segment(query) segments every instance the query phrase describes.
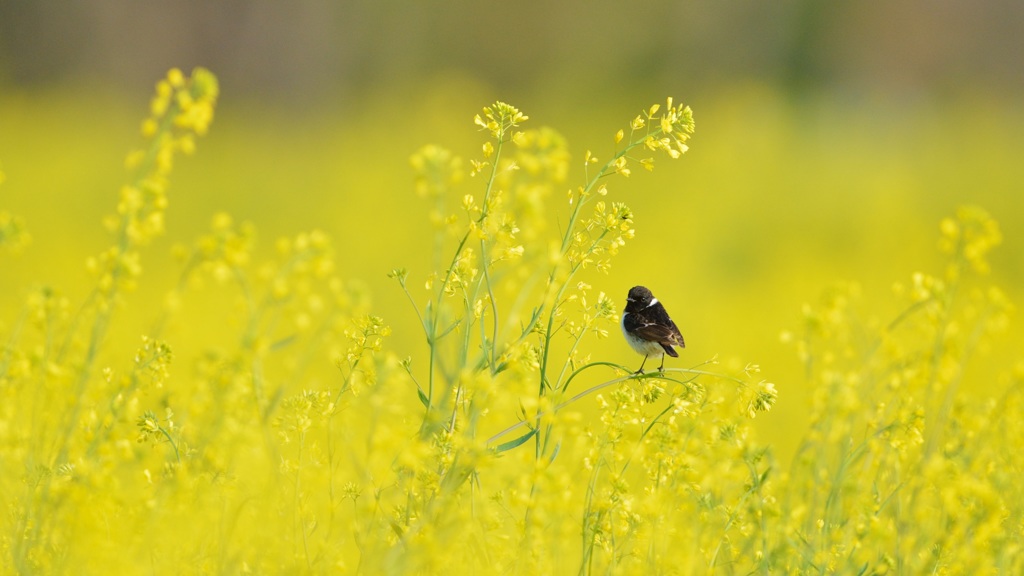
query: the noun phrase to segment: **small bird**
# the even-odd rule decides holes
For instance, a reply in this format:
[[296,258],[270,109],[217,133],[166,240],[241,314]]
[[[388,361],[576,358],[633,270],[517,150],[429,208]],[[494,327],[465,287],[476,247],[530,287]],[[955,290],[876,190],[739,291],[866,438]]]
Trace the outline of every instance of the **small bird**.
[[655,354],[662,354],[662,363],[658,370],[663,372],[664,366],[665,354],[678,358],[678,354],[672,346],[685,347],[684,339],[676,325],[669,316],[663,305],[655,298],[650,290],[643,286],[636,286],[630,289],[621,323],[622,330],[627,341],[637,353],[644,355],[644,360],[636,373],[641,375],[648,356]]

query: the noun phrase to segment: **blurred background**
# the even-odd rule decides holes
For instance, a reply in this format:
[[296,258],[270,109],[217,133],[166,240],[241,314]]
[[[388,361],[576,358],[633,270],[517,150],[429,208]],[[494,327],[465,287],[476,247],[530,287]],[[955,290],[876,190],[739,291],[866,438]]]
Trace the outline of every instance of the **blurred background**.
[[[147,321],[146,298],[164,292],[176,276],[170,246],[193,241],[219,210],[254,223],[266,253],[277,237],[319,227],[335,238],[344,277],[362,280],[373,295],[375,311],[396,328],[392,345],[401,356],[424,354],[414,315],[386,271],[405,265],[413,278],[426,276],[427,207],[413,195],[408,156],[423,144],[436,143],[475,158],[483,139],[471,122],[475,112],[498,98],[528,113],[530,126],[550,125],[568,138],[576,167],[587,149],[608,156],[613,134],[642,109],[669,96],[692,106],[698,126],[689,153],[677,162],[660,161],[656,171],[610,182],[612,194],[635,210],[637,238],[624,249],[611,274],[591,281],[622,303],[630,285],[647,284],[667,306],[689,342],[680,367],[713,357],[757,363],[781,391],[777,408],[757,422],[763,436],[787,455],[801,434],[810,398],[794,348],[780,341],[780,333],[800,327],[801,307],[836,281],[856,281],[863,287],[865,315],[887,320],[901,308],[890,287],[917,271],[941,273],[937,224],[962,204],[980,204],[1001,223],[1005,242],[992,256],[992,278],[1019,305],[1024,297],[1024,4],[1018,0],[817,2],[809,0],[710,2],[539,1],[359,2],[237,0],[160,2],[90,0],[68,3],[4,0],[0,2],[0,166],[8,177],[0,189],[0,208],[23,217],[34,242],[18,255],[0,254],[0,327],[9,328],[30,285],[47,282],[79,303],[88,284],[83,262],[110,242],[100,223],[113,209],[127,151],[137,145],[153,84],[171,67],[206,66],[222,81],[217,120],[194,157],[181,160],[173,177],[167,235],[149,250],[137,304],[139,332]],[[975,362],[968,393],[992,393],[1024,343],[1019,325]],[[617,335],[593,347],[594,355],[629,364],[638,360]],[[570,174],[566,189],[583,181],[582,168]]]

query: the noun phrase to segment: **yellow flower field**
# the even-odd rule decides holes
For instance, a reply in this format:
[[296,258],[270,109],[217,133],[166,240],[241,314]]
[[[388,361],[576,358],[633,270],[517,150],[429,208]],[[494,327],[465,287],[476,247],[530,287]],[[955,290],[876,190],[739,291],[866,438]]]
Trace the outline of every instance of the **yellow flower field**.
[[[218,108],[220,87],[214,73],[199,67],[188,74],[174,68],[157,84],[135,141],[123,129],[127,108],[100,95],[84,104],[55,97],[39,105],[4,96],[5,131],[21,143],[1,146],[0,263],[4,270],[0,306],[0,564],[3,574],[1017,574],[1024,572],[1024,423],[1024,358],[1012,319],[1022,288],[1020,247],[1022,169],[1012,162],[1024,149],[1011,127],[980,110],[960,122],[949,145],[940,114],[888,120],[821,106],[819,127],[795,127],[785,102],[754,87],[701,109],[672,96],[639,103],[609,125],[586,108],[548,119],[504,101],[471,103],[475,91],[444,86],[403,110],[399,98],[366,105],[363,123],[338,134],[332,122]],[[640,361],[618,334],[627,289],[650,284],[681,327],[689,346],[661,372],[634,373]],[[961,184],[984,190],[966,198],[951,189]],[[885,125],[914,143],[871,132]],[[918,178],[914,163],[928,166],[932,180]],[[960,150],[955,139],[985,143]]]

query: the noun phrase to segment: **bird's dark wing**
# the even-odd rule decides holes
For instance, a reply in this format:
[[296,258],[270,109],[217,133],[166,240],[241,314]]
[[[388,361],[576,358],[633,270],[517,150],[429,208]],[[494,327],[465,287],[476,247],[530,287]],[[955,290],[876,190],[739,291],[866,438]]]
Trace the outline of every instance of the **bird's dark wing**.
[[662,331],[656,340],[664,345],[669,345],[685,347],[685,343],[680,331],[665,309],[659,301],[651,306],[647,318],[647,323],[658,326]]
[[625,323],[627,330],[635,334],[642,339],[659,343],[670,356],[677,357],[678,353],[671,346],[685,347],[683,338],[674,324],[668,325],[647,322],[643,323],[637,323],[634,327],[630,327],[629,315]]
[[685,347],[684,340],[677,326],[671,319],[659,301],[637,312],[625,314],[623,318],[623,326],[629,332],[644,340],[659,343],[668,355],[675,357],[679,356],[671,346]]

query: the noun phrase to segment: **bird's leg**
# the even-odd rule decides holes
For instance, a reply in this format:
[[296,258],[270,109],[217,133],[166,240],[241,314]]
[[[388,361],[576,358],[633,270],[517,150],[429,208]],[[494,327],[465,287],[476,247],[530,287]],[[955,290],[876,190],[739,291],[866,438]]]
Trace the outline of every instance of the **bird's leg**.
[[643,367],[646,362],[648,355],[645,355],[644,359],[640,367],[634,374],[643,374]]
[[659,372],[664,372],[664,365],[666,354],[662,354],[662,360],[661,364],[659,368]]

